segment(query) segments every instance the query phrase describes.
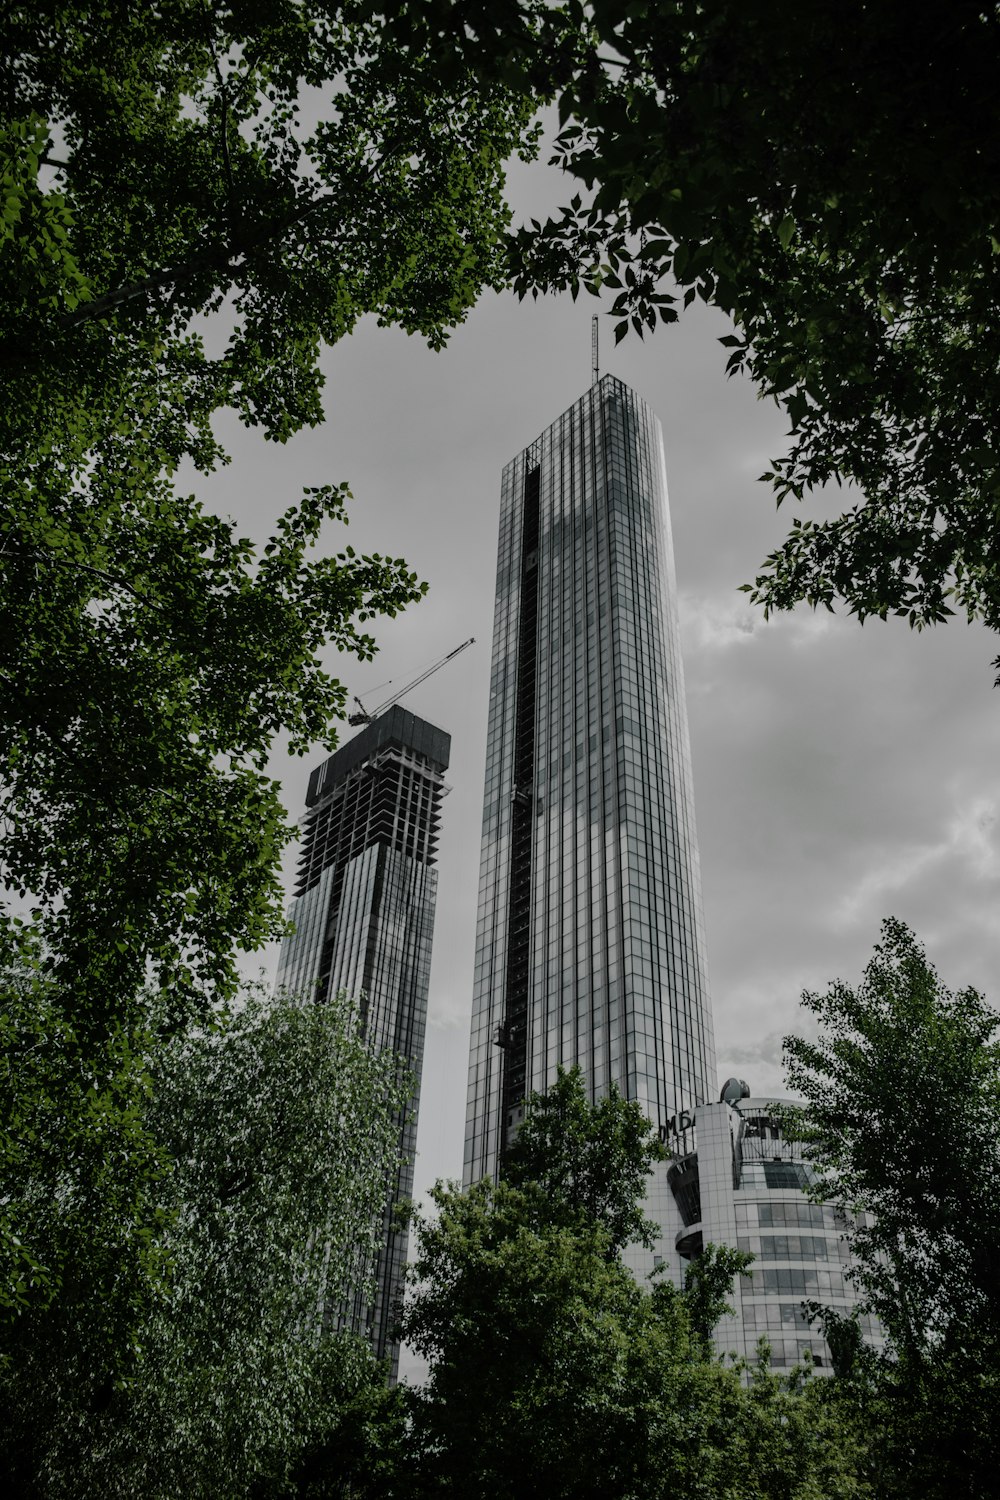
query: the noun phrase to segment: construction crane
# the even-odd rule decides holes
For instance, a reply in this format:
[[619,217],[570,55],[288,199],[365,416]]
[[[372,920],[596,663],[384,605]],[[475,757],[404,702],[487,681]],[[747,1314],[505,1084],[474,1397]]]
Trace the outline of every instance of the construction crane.
[[358,705],[358,711],[348,716],[348,723],[353,726],[367,725],[446,664],[475,642],[475,638],[469,638],[426,668],[396,693],[369,712],[356,694],[353,701]]

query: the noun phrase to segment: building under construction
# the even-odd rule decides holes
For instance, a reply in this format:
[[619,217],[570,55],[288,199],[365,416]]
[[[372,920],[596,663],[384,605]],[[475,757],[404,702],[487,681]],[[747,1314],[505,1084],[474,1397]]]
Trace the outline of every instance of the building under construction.
[[[295,929],[281,947],[277,986],[309,1004],[343,989],[359,1003],[368,1045],[406,1058],[419,1088],[423,1056],[437,877],[435,858],[441,800],[447,789],[443,777],[449,761],[450,736],[396,704],[373,718],[357,736],[327,759],[310,777],[298,879],[288,915]],[[387,1199],[382,1247],[375,1270],[376,1291],[373,1303],[359,1291],[335,1314],[341,1325],[369,1335],[375,1354],[391,1360],[393,1380],[398,1366],[398,1342],[395,1333],[407,1254],[407,1231],[395,1225],[395,1204],[412,1196],[418,1094],[400,1124],[402,1166]]]

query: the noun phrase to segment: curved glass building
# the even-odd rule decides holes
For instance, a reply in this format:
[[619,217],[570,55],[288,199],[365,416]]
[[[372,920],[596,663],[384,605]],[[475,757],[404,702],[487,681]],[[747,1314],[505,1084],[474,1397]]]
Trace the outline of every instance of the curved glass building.
[[[695,1107],[715,1094],[715,1058],[704,952],[699,869],[662,436],[659,421],[642,401],[618,380],[607,375],[507,465],[503,472],[464,1171],[466,1183],[496,1172],[503,1149],[522,1116],[525,1094],[549,1086],[559,1065],[580,1064],[594,1098],[615,1084],[668,1136],[683,1135]],[[671,1198],[664,1181],[657,1190],[665,1203]]]
[[[767,1340],[770,1366],[788,1373],[807,1356],[818,1373],[832,1373],[832,1352],[804,1304],[814,1301],[846,1318],[859,1302],[859,1292],[852,1280],[851,1236],[857,1220],[840,1205],[810,1202],[806,1194],[815,1179],[815,1170],[805,1159],[801,1143],[789,1138],[782,1112],[798,1107],[795,1100],[752,1097],[747,1083],[733,1078],[723,1088],[721,1101],[704,1104],[697,1112],[695,1148],[674,1158],[667,1174],[683,1224],[674,1241],[678,1255],[687,1262],[710,1243],[750,1252],[755,1257],[748,1276],[736,1278],[730,1299],[735,1316],[721,1318],[713,1336],[717,1352],[755,1363],[760,1339]],[[859,1315],[859,1329],[866,1343],[881,1349],[885,1337],[877,1320],[868,1312]]]

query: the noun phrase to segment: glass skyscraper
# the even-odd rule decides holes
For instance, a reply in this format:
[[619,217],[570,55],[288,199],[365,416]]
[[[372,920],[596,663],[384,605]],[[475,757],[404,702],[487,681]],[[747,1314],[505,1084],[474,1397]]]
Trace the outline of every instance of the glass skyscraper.
[[[450,751],[450,736],[397,705],[377,717],[312,773],[308,787],[298,881],[288,914],[296,929],[282,944],[276,984],[306,1002],[343,989],[360,1003],[367,1045],[405,1057],[419,1087],[423,1056],[437,879],[435,861],[440,809]],[[377,1356],[391,1360],[393,1380],[398,1366],[398,1342],[394,1335],[406,1261],[408,1234],[395,1220],[395,1205],[412,1197],[417,1095],[399,1126],[402,1167],[387,1196],[381,1250],[375,1270],[376,1294],[372,1304],[358,1291],[339,1312],[326,1308],[326,1316],[368,1337]]]
[[466,1183],[496,1173],[501,1153],[521,1119],[525,1094],[549,1086],[559,1065],[580,1064],[593,1097],[601,1097],[614,1082],[669,1137],[683,1132],[695,1107],[715,1094],[715,1059],[703,940],[699,871],[662,436],[659,422],[646,405],[617,379],[606,375],[504,468],[502,486],[464,1171]]
[[[549,1087],[559,1065],[579,1064],[595,1100],[613,1084],[641,1106],[672,1152],[650,1178],[646,1210],[660,1230],[652,1253],[630,1246],[624,1259],[640,1275],[659,1264],[679,1283],[687,1263],[709,1242],[753,1252],[752,1276],[732,1288],[736,1317],[721,1319],[714,1338],[718,1352],[754,1360],[759,1337],[768,1338],[772,1366],[790,1370],[808,1348],[821,1373],[830,1371],[830,1350],[801,1308],[807,1296],[849,1312],[859,1297],[850,1280],[849,1214],[805,1199],[811,1171],[772,1100],[752,1098],[743,1080],[729,1079],[718,1099],[700,906],[699,871],[661,425],[645,404],[618,380],[606,376],[505,467],[503,472],[464,1169],[466,1184],[497,1172],[505,1148],[523,1117],[525,1095]],[[880,1345],[881,1329],[865,1314],[861,1325],[867,1341]]]

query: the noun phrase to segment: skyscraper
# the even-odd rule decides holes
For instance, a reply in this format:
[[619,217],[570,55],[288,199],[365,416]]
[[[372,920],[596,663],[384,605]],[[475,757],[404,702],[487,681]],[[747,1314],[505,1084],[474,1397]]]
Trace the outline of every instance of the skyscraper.
[[[599,1098],[614,1082],[667,1135],[682,1133],[696,1105],[715,1095],[714,1044],[704,956],[698,858],[662,437],[659,421],[632,390],[606,375],[505,467],[503,471],[464,1170],[467,1183],[496,1172],[505,1144],[520,1120],[525,1093],[548,1086],[559,1064],[580,1064],[592,1095]],[[657,1190],[666,1230],[679,1224],[664,1180]]]
[[[312,773],[308,787],[298,879],[289,914],[296,931],[282,943],[276,983],[290,993],[321,1002],[329,992],[343,989],[360,1001],[366,1039],[369,1046],[405,1057],[419,1086],[423,1054],[437,878],[435,858],[441,800],[450,751],[450,736],[396,705],[377,717]],[[382,1250],[376,1268],[376,1298],[369,1305],[359,1291],[338,1317],[343,1325],[368,1333],[376,1355],[391,1358],[394,1379],[398,1363],[398,1342],[392,1337],[407,1255],[407,1233],[393,1222],[394,1204],[412,1196],[417,1096],[399,1127],[403,1165],[387,1199]]]
[[[579,1064],[595,1100],[615,1084],[658,1128],[672,1155],[652,1176],[645,1209],[661,1231],[651,1256],[633,1246],[624,1257],[639,1274],[660,1263],[679,1282],[686,1263],[709,1242],[751,1251],[754,1275],[733,1288],[736,1317],[721,1320],[715,1336],[718,1351],[753,1359],[759,1336],[769,1339],[772,1365],[790,1369],[808,1348],[821,1371],[830,1372],[830,1349],[802,1311],[802,1297],[814,1297],[847,1314],[859,1297],[850,1280],[849,1214],[804,1198],[813,1170],[785,1131],[778,1100],[754,1099],[743,1080],[729,1079],[718,1099],[711,1014],[704,963],[699,871],[662,437],[658,420],[633,392],[607,375],[506,466],[503,472],[464,1168],[466,1183],[497,1172],[504,1149],[522,1120],[525,1095],[549,1087],[559,1065]],[[882,1341],[879,1327],[865,1314],[860,1325],[869,1343]]]

